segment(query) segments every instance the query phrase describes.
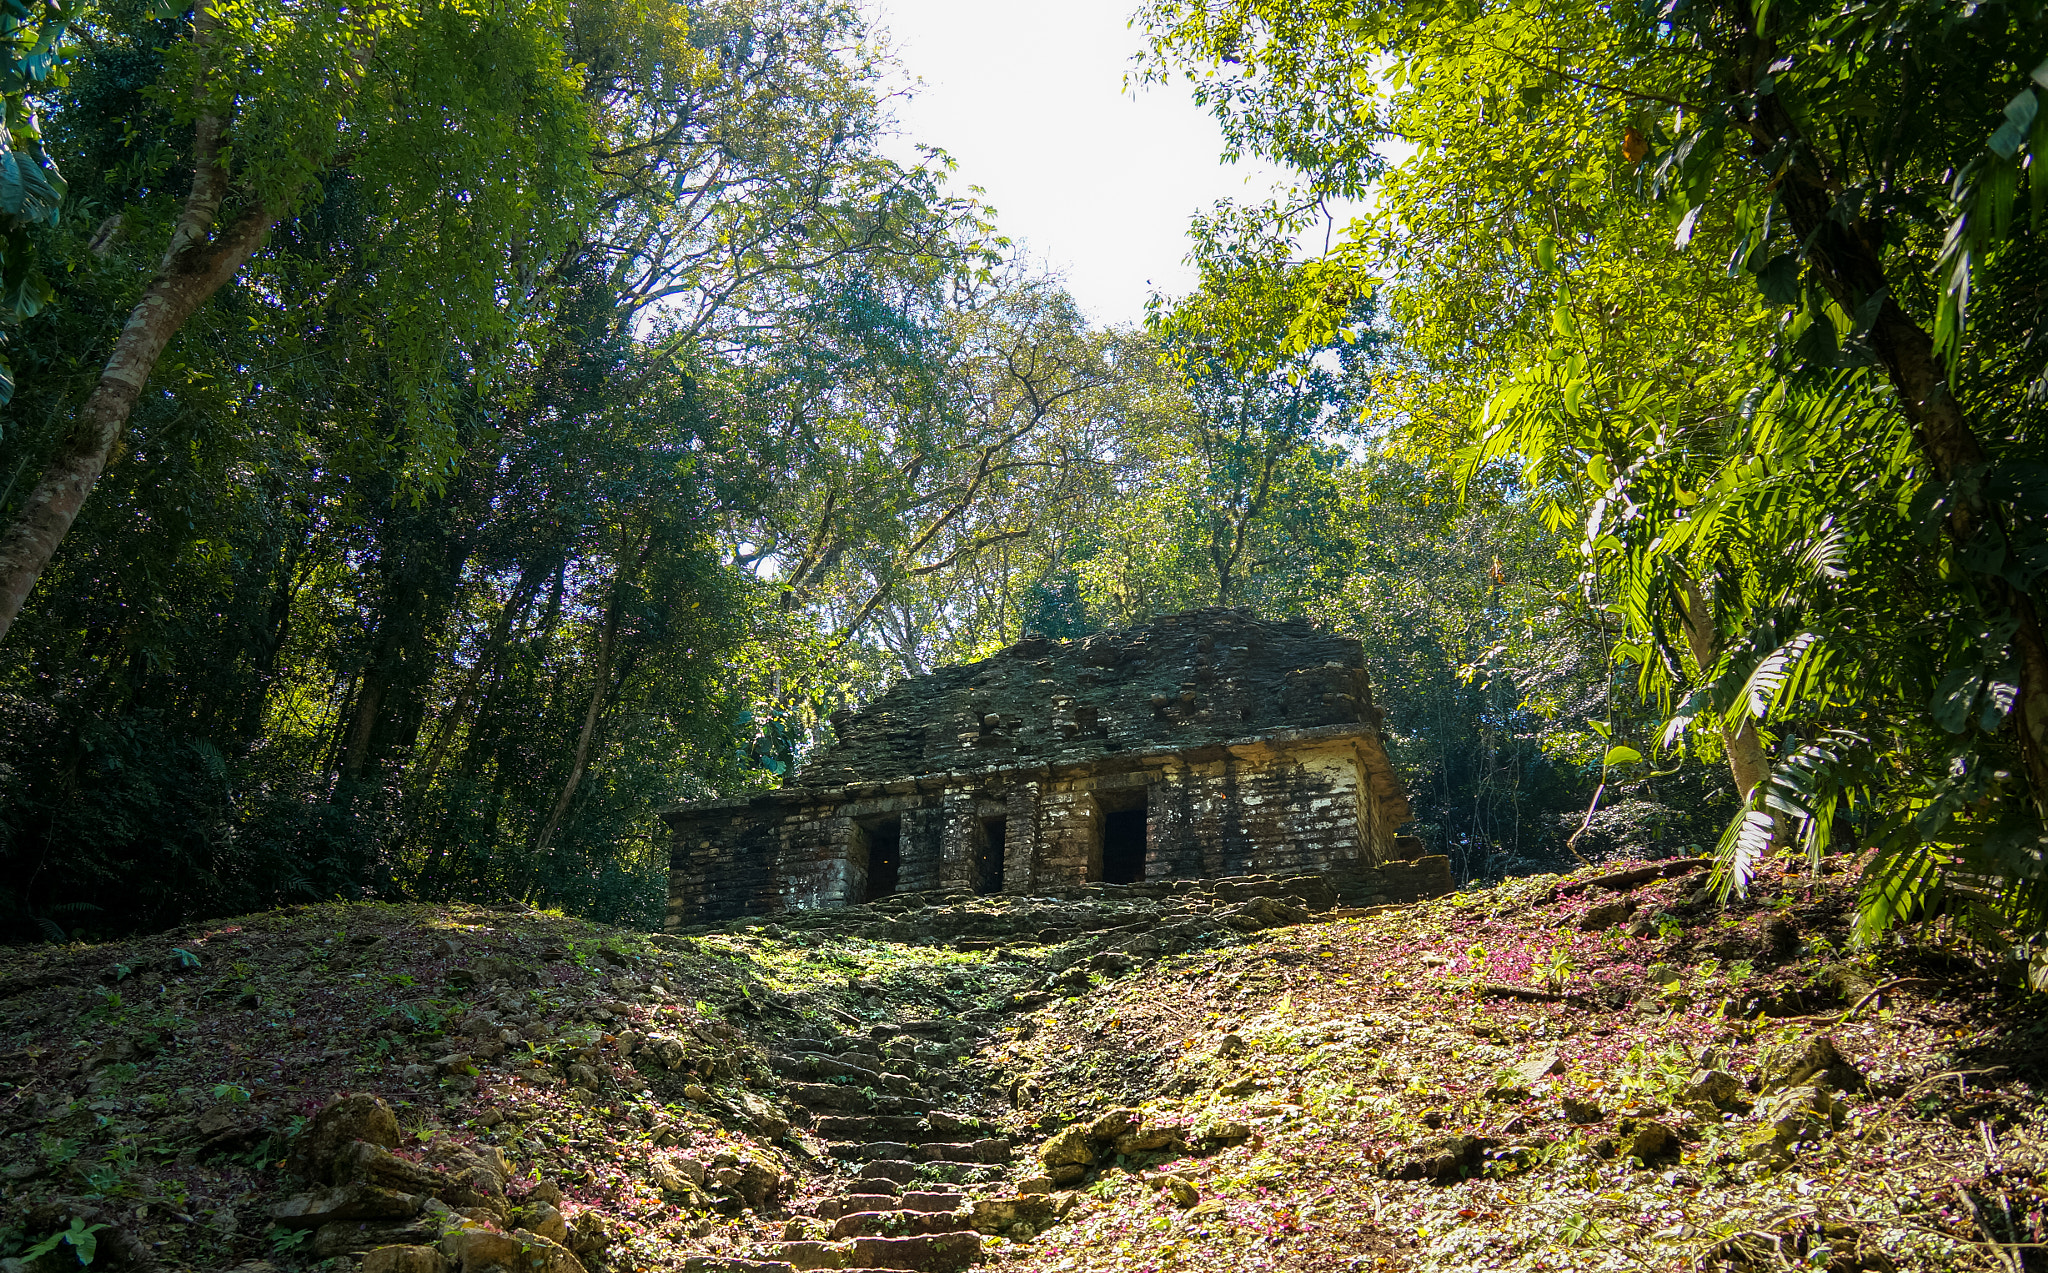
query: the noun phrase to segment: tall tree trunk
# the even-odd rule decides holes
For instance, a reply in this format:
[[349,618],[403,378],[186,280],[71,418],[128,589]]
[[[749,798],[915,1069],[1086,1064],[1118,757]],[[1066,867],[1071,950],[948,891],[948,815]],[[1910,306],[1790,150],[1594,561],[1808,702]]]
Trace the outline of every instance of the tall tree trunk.
[[624,589],[622,580],[615,581],[602,628],[592,690],[572,759],[572,766],[545,825],[535,840],[532,855],[537,859],[545,853],[562,824],[587,768],[602,713],[611,691],[612,673]]
[[353,707],[353,714],[343,752],[342,769],[343,786],[337,792],[337,796],[349,786],[359,782],[367,765],[373,736],[382,711],[388,679],[381,668],[374,664],[364,669],[362,682]]
[[[1731,96],[1758,104],[1745,124],[1754,158],[1789,154],[1799,158],[1771,176],[1795,236],[1807,246],[1808,266],[1835,301],[1854,314],[1872,297],[1884,296],[1870,331],[1871,343],[1896,393],[1898,402],[1938,480],[1949,486],[1952,494],[1945,532],[1960,550],[1987,533],[2002,536],[2001,513],[1974,479],[1990,459],[1949,385],[1932,337],[1893,299],[1899,294],[1884,270],[1881,239],[1868,221],[1845,223],[1834,216],[1841,183],[1803,135],[1778,94],[1755,92],[1758,79],[1779,57],[1774,39],[1757,29],[1749,5],[1731,5],[1728,17],[1747,36],[1737,41],[1728,66]],[[2048,644],[2034,600],[2001,577],[1979,576],[1980,587],[2018,622],[2012,641],[2020,663],[2018,699],[2013,709],[2022,759],[2038,816],[2048,817]]]
[[[222,161],[224,120],[209,112],[196,121],[192,183],[163,258],[120,333],[94,387],[17,518],[0,535],[0,641],[4,639],[32,589],[76,519],[87,496],[107,466],[141,392],[167,344],[199,307],[236,274],[275,223],[275,212],[260,203],[243,211],[216,235],[213,231],[230,183]],[[203,7],[196,21],[195,39],[202,41],[213,20]]]

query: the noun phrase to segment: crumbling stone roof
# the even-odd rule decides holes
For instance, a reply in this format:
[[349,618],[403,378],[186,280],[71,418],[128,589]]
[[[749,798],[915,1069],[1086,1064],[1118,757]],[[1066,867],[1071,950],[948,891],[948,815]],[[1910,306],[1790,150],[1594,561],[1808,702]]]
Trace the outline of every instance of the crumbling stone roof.
[[816,788],[894,781],[920,775],[1091,761],[1114,755],[1212,747],[1259,735],[1349,725],[1375,731],[1381,713],[1372,703],[1359,643],[1298,621],[1265,622],[1236,609],[1211,608],[1163,617],[1142,626],[1067,642],[1028,637],[991,658],[905,680],[862,709],[834,714],[835,742],[816,753],[796,775],[793,786]]

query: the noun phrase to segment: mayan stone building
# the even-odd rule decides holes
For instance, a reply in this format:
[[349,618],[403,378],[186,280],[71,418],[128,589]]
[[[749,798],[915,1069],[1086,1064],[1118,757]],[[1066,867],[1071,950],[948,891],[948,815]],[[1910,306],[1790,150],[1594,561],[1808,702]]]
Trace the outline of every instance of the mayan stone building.
[[784,789],[747,797],[690,803],[663,813],[673,832],[668,928],[749,916],[854,905],[901,891],[938,889],[1044,895],[1087,885],[1320,872],[1340,882],[1366,876],[1368,900],[1400,900],[1449,890],[1447,863],[1420,857],[1420,841],[1396,835],[1410,813],[1385,751],[1358,644],[1299,622],[1264,622],[1232,609],[1208,609],[1067,643],[1028,637],[991,658],[903,681],[864,709],[834,714],[835,743],[818,751]]

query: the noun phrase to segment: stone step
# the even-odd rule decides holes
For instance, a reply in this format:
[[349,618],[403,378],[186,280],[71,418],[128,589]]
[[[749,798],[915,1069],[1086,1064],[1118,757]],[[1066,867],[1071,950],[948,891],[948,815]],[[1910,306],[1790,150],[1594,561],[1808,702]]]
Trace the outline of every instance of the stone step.
[[820,1115],[810,1129],[818,1136],[829,1141],[859,1141],[893,1139],[912,1144],[960,1140],[963,1133],[972,1136],[984,1125],[955,1117],[935,1114],[930,1116],[910,1115]]
[[876,1102],[858,1086],[825,1083],[790,1082],[782,1086],[783,1093],[793,1102],[810,1109],[861,1112],[874,1108]]
[[942,1162],[976,1164],[998,1164],[1010,1161],[1013,1146],[1007,1138],[987,1138],[968,1142],[942,1142],[912,1143],[901,1141],[880,1141],[861,1143],[837,1143],[828,1146],[828,1152],[834,1157],[850,1161],[903,1160],[920,1163]]
[[[813,1208],[812,1215],[817,1219],[831,1221],[852,1213],[863,1211],[884,1211],[900,1208],[899,1199],[893,1194],[859,1192],[836,1198],[824,1199]],[[875,1182],[863,1182],[865,1187]]]
[[912,1161],[917,1147],[905,1142],[891,1141],[842,1142],[827,1145],[828,1151],[833,1157],[848,1161],[867,1162],[879,1160],[894,1161]]
[[898,1204],[900,1209],[918,1211],[955,1211],[967,1204],[967,1196],[961,1193],[946,1191],[903,1191]]
[[963,1231],[973,1228],[968,1212],[954,1210],[934,1211],[900,1209],[896,1210],[852,1212],[842,1216],[833,1223],[830,1234],[833,1239],[875,1236],[909,1236]]
[[970,1266],[981,1254],[982,1236],[972,1230],[906,1237],[862,1237],[830,1242],[790,1242],[773,1249],[774,1254],[795,1269],[877,1269],[916,1270],[922,1273],[952,1273]]
[[881,1085],[882,1077],[878,1071],[843,1057],[811,1053],[793,1053],[770,1056],[769,1065],[779,1074],[789,1078],[826,1080],[842,1078],[852,1080],[855,1085]]
[[968,1142],[938,1143],[920,1143],[909,1157],[916,1161],[994,1164],[1008,1162],[1012,1155],[1013,1145],[1007,1137],[979,1138]]
[[744,1258],[705,1256],[694,1256],[686,1259],[683,1266],[684,1273],[795,1273],[796,1266],[781,1260],[759,1260]]
[[921,1168],[921,1164],[905,1159],[875,1159],[866,1162],[860,1172],[857,1181],[864,1187],[871,1181],[890,1181],[899,1185],[908,1183],[918,1178]]
[[865,1114],[924,1116],[936,1109],[936,1100],[921,1094],[878,1094],[871,1096],[861,1087],[851,1085],[798,1083],[784,1082],[779,1089],[795,1104],[814,1113]]

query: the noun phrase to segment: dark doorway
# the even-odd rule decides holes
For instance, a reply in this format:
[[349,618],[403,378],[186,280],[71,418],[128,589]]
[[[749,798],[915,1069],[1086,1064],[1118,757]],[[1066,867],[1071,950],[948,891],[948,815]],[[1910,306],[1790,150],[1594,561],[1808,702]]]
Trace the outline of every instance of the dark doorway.
[[1004,879],[1006,818],[995,817],[982,820],[982,835],[977,843],[974,867],[974,887],[978,894],[997,894],[1003,891]]
[[1102,882],[1125,884],[1142,882],[1146,873],[1147,826],[1148,814],[1143,791],[1134,792],[1135,804],[1127,797],[1116,802],[1122,806],[1103,810],[1101,873]]
[[891,818],[863,829],[867,845],[867,883],[864,901],[873,901],[893,894],[898,888],[901,864],[901,817]]

